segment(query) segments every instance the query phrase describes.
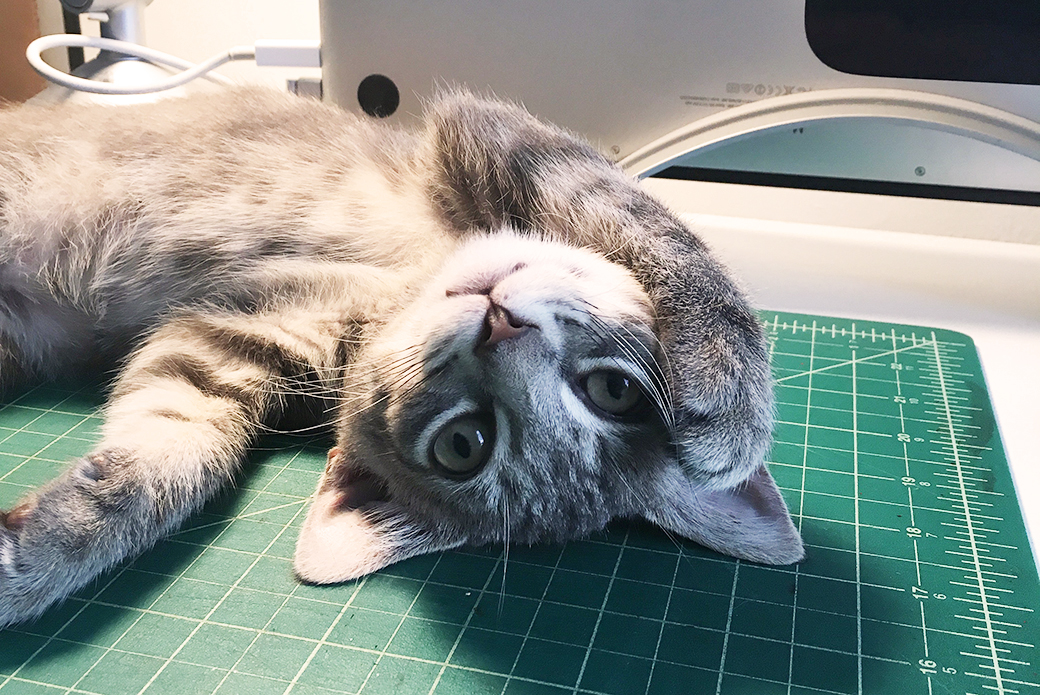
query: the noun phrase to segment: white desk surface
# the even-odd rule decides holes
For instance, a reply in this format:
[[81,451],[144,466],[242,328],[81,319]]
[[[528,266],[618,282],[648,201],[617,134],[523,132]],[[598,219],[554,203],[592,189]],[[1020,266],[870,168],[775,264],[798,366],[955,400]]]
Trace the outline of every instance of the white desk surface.
[[[784,193],[777,188],[767,192],[753,187],[653,179],[642,184],[680,214],[742,282],[758,306],[766,309],[859,318],[953,329],[969,335],[976,342],[1036,560],[1040,554],[1040,245],[943,236],[928,213],[937,202],[859,195],[859,203],[891,208],[905,229],[908,216],[918,216],[923,235],[891,230],[860,228],[854,213],[838,227],[833,221],[842,219],[839,207],[851,194],[797,191],[793,197],[806,206],[805,221],[765,219],[764,197],[774,200]],[[1040,231],[1040,208],[1011,210],[1028,222],[1032,214]],[[728,209],[757,217],[718,214],[722,195]],[[991,206],[995,225],[1008,214],[1001,206]],[[977,204],[972,214],[985,221],[987,205]],[[980,230],[980,236],[999,237],[999,230]],[[828,224],[813,223],[814,215]]]

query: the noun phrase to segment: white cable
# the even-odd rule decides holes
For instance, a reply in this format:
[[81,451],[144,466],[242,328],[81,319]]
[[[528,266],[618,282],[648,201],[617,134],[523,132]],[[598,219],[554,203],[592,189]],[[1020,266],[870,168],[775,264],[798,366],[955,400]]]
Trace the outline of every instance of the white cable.
[[260,67],[268,66],[287,67],[321,68],[320,41],[309,41],[274,39],[256,41],[254,45],[256,65]]
[[[145,47],[138,44],[111,39],[67,34],[45,36],[31,42],[26,50],[26,57],[33,68],[46,79],[74,90],[98,94],[119,95],[131,95],[148,94],[175,88],[204,75],[230,61],[255,59],[255,49],[250,46],[240,46],[232,48],[197,65],[166,53]],[[73,76],[56,69],[44,62],[41,56],[42,51],[60,47],[86,47],[134,56],[151,62],[176,68],[183,71],[167,79],[141,86],[122,86]],[[208,76],[224,84],[232,84],[227,78],[217,75]]]

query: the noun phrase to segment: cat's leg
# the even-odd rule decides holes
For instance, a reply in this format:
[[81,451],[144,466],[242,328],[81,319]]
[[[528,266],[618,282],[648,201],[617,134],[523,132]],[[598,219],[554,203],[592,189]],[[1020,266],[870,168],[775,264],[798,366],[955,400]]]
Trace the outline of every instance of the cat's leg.
[[111,566],[146,549],[174,529],[236,474],[247,446],[262,423],[277,418],[289,408],[308,405],[322,389],[333,387],[344,345],[342,324],[305,315],[256,317],[190,315],[167,323],[135,353],[117,382],[108,405],[102,439],[93,452],[71,465],[61,476],[0,515],[0,626],[34,617]]
[[466,94],[448,94],[431,105],[426,136],[428,171],[425,189],[459,231],[516,227],[592,249],[629,268],[645,288],[654,305],[673,409],[674,433],[682,468],[698,488],[717,491],[737,489],[779,502],[771,505],[786,541],[760,550],[773,562],[784,563],[802,558],[802,545],[763,461],[772,440],[773,403],[769,355],[764,332],[748,300],[690,229],[666,207],[642,191],[633,180],[591,146],[511,105],[474,99]]

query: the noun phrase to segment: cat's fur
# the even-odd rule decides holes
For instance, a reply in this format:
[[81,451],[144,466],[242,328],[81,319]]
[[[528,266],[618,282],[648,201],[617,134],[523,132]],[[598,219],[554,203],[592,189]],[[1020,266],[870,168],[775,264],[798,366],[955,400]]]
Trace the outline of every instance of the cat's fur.
[[[511,105],[454,91],[434,100],[416,133],[401,132],[318,103],[264,91],[240,89],[135,107],[16,107],[0,111],[0,380],[8,385],[127,355],[105,410],[106,422],[95,451],[0,517],[0,626],[32,617],[115,563],[148,548],[233,478],[248,447],[266,428],[333,423],[337,441],[299,539],[295,568],[304,581],[340,582],[416,554],[472,543],[568,540],[601,528],[613,517],[641,517],[728,554],[766,563],[791,563],[803,557],[802,543],[763,461],[771,438],[772,402],[766,343],[748,302],[701,243],[680,221],[589,146]],[[453,468],[475,447],[490,454],[473,472]],[[466,437],[476,427],[488,443]]]

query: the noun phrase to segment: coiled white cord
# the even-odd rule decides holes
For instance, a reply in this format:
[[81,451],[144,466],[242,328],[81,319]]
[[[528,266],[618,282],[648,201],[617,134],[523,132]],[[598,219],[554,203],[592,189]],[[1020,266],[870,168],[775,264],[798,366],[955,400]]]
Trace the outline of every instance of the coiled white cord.
[[[229,79],[209,72],[229,62],[237,60],[256,60],[258,65],[297,67],[320,67],[320,47],[317,42],[283,41],[277,40],[259,41],[253,46],[236,46],[197,65],[181,58],[134,43],[119,40],[70,34],[44,36],[31,42],[26,50],[26,56],[31,66],[41,75],[52,82],[77,91],[109,95],[137,95],[154,93],[171,89],[203,76],[224,84],[232,84]],[[74,76],[56,69],[42,60],[41,53],[48,48],[86,47],[133,56],[156,64],[169,66],[182,71],[167,79],[149,84],[136,86],[118,85]]]

